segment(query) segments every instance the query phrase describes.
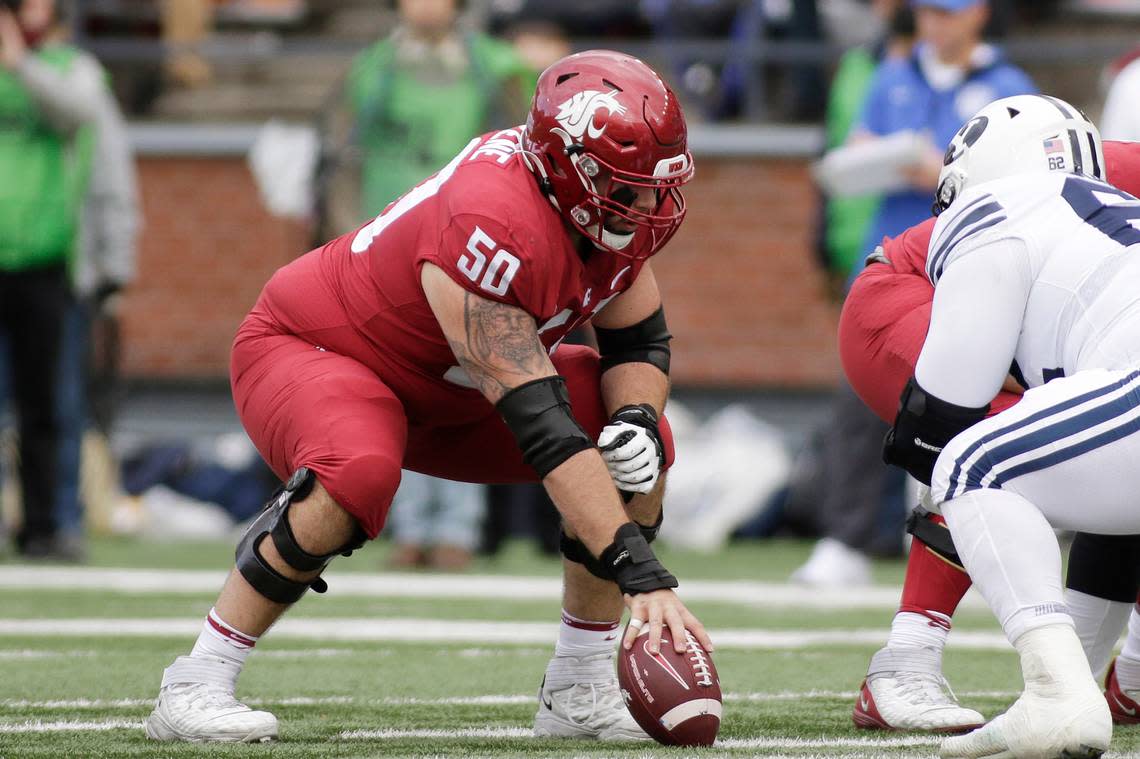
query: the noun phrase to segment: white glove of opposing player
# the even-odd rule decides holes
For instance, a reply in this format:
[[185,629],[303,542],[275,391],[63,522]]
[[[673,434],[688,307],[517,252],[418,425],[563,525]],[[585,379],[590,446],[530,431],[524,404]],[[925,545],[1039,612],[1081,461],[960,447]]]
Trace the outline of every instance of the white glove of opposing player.
[[635,409],[629,413],[638,416],[655,425],[656,419],[650,420],[645,412],[635,407],[627,407],[619,411],[599,435],[598,444],[602,457],[617,488],[624,491],[644,494],[651,492],[657,482],[663,461],[662,451],[656,437],[648,427],[621,419],[622,414],[629,409]]

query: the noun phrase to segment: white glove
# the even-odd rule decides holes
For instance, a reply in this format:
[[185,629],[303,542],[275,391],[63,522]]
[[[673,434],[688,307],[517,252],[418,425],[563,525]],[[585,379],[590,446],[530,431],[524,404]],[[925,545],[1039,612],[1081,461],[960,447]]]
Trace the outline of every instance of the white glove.
[[655,437],[646,427],[620,420],[614,420],[603,429],[598,440],[601,455],[617,488],[624,491],[644,494],[652,491],[658,479],[662,463],[662,455]]

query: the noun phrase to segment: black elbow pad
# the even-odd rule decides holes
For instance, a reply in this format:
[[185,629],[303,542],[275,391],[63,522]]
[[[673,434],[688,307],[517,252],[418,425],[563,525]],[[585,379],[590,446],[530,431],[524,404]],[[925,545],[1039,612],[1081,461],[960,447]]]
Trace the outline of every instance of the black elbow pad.
[[595,328],[603,372],[621,363],[635,362],[650,363],[668,376],[671,354],[669,343],[672,337],[667,328],[663,308],[661,307],[643,321],[627,327],[615,329]]
[[536,470],[540,477],[544,478],[567,459],[581,451],[594,447],[594,442],[573,417],[565,380],[560,376],[550,376],[529,382],[508,391],[497,403],[497,408],[517,440],[525,462]]

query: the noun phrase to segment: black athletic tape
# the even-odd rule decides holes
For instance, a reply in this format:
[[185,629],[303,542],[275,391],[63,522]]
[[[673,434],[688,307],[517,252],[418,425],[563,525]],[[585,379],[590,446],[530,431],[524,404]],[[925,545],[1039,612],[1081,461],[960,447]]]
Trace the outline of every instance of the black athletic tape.
[[1092,596],[1113,601],[1130,603],[1135,602],[1140,588],[1140,535],[1104,535],[1084,533],[1076,533],[1070,551],[1066,587]]
[[594,448],[594,442],[574,418],[564,378],[556,375],[528,382],[512,389],[495,405],[517,440],[525,461],[543,478],[569,458],[583,450]]
[[669,374],[671,354],[669,343],[672,337],[668,330],[662,306],[647,318],[633,325],[617,329],[595,328],[603,372],[622,363],[638,362],[651,364],[667,375]]
[[906,531],[928,548],[943,559],[959,568],[963,568],[962,562],[958,554],[949,530],[946,526],[933,520],[933,514],[920,507],[913,510],[906,520]]

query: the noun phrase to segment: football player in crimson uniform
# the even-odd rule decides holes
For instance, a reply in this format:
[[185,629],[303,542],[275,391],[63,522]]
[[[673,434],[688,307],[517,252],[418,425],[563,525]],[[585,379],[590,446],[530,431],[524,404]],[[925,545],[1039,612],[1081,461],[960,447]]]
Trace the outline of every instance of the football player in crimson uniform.
[[[681,188],[694,173],[683,113],[670,88],[645,63],[618,53],[594,50],[559,60],[541,75],[526,125],[475,138],[449,164],[395,202],[372,222],[303,256],[275,273],[239,330],[232,351],[231,382],[239,417],[263,457],[286,483],[238,543],[236,563],[191,653],[166,668],[156,708],[145,725],[148,737],[165,740],[256,741],[277,735],[275,716],[249,709],[234,698],[237,675],[257,638],[310,587],[323,592],[321,573],[332,557],[349,553],[380,532],[403,468],[452,479],[488,483],[541,480],[563,517],[564,588],[562,628],[539,695],[535,734],[617,740],[647,738],[624,707],[614,675],[615,639],[624,604],[631,610],[625,645],[647,624],[653,648],[665,637],[681,652],[686,627],[708,646],[708,634],[672,591],[678,582],[656,559],[650,546],[660,522],[664,473],[673,456],[672,438],[662,413],[668,395],[669,336],[650,260],[677,230],[686,213]],[[560,342],[587,320],[597,329],[599,351]]]
[[[941,673],[941,657],[954,611],[972,582],[960,564],[943,518],[919,508],[907,525],[914,537],[901,602],[887,645],[873,656],[852,715],[857,726],[874,729],[963,730],[985,721],[978,712],[958,706]],[[925,273],[928,249],[936,218],[930,218],[894,238],[885,238],[854,282],[843,308],[839,329],[839,347],[844,370],[855,391],[876,414],[890,424],[895,418],[901,393],[913,373],[929,326],[934,289]],[[1072,546],[1065,598],[1094,673],[1103,673],[1121,629],[1136,599],[1136,539],[1129,536],[1104,536],[1079,533]],[[1140,143],[1107,142],[1103,144],[1108,182],[1134,195],[1140,195]],[[1012,376],[990,406],[989,415],[997,414],[1020,400],[1022,388]],[[1117,696],[1124,705],[1113,710],[1118,721],[1127,721],[1129,704],[1140,695],[1140,677]],[[1122,689],[1111,672],[1107,684],[1109,700]],[[1140,654],[1140,627],[1137,623],[1136,644]]]

